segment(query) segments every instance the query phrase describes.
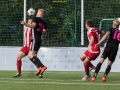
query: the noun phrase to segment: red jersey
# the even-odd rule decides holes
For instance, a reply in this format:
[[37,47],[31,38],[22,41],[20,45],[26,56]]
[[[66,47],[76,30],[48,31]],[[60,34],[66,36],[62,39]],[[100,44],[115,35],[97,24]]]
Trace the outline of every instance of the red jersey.
[[99,39],[99,34],[103,33],[102,32],[102,31],[96,28],[90,28],[90,30],[88,30],[87,35],[90,42],[90,37],[93,36],[94,38],[94,40],[91,46],[91,51],[89,52],[95,53],[99,53],[100,51],[100,47],[96,47],[94,46],[98,43]]
[[25,46],[29,47],[31,42],[32,36],[32,28],[26,27],[25,26],[24,33],[24,48]]

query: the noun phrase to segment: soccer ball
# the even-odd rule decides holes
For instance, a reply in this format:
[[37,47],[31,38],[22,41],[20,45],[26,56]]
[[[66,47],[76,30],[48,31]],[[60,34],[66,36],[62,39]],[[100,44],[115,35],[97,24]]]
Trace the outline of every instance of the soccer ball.
[[31,9],[28,9],[27,14],[30,16],[35,15],[35,10],[33,8],[29,8]]

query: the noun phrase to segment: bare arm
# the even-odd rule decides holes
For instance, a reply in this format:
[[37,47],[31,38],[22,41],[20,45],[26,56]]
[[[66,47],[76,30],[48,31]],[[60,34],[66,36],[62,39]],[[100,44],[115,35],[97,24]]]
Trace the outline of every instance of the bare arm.
[[43,28],[43,32],[46,32],[48,30],[44,29]]
[[101,34],[105,34],[105,32],[103,30]]
[[97,46],[103,42],[110,34],[109,30],[107,33],[106,31],[106,33],[98,43],[97,45],[96,43]]
[[21,21],[21,24],[26,26],[27,27],[33,28],[37,25],[35,24],[37,23],[33,22],[30,24],[26,23],[23,21]]

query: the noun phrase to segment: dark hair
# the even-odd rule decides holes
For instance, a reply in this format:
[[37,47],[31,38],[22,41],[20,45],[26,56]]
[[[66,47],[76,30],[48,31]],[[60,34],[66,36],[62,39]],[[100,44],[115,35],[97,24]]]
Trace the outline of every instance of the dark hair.
[[93,27],[94,25],[92,20],[91,19],[87,19],[89,20],[86,20],[86,24],[90,27]]
[[29,17],[28,20],[32,20],[32,17]]

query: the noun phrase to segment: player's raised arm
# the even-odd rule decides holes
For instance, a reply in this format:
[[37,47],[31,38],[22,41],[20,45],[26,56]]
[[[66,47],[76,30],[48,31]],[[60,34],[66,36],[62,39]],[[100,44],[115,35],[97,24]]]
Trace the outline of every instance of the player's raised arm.
[[105,32],[103,31],[101,31],[101,34],[105,34]]
[[21,21],[21,24],[26,26],[27,27],[33,28],[37,25],[35,24],[37,23],[33,22],[30,24],[26,23],[23,21]]

